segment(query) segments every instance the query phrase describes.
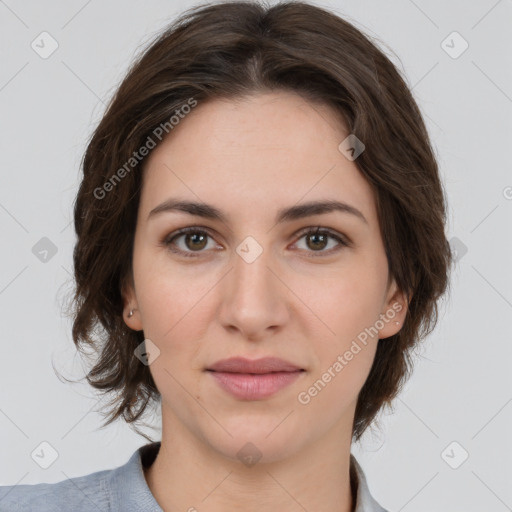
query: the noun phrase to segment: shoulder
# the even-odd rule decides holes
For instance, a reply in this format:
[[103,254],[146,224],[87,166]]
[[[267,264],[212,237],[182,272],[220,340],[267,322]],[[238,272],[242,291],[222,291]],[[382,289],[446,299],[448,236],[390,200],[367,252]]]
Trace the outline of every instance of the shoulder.
[[149,512],[162,512],[145,481],[143,466],[147,467],[153,463],[160,446],[160,442],[154,442],[143,446],[136,450],[125,464],[116,468],[99,471],[83,476],[71,478],[55,483],[46,483],[27,485],[0,486],[0,512],[67,512],[71,511],[76,512],[138,512],[142,510]]
[[69,511],[72,504],[72,510],[77,512],[94,510],[105,511],[110,511],[110,501],[108,481],[111,474],[114,470],[104,470],[87,475],[68,479],[55,483],[46,483],[27,485],[0,486],[0,512],[52,512]]
[[350,459],[350,471],[353,493],[356,497],[355,512],[389,512],[381,506],[374,498],[370,492],[370,489],[363,469],[352,453]]

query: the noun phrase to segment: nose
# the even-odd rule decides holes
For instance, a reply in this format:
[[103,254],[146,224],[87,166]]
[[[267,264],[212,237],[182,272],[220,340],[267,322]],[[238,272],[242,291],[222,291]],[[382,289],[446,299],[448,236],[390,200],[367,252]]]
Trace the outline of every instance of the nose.
[[279,270],[274,270],[278,266],[273,262],[269,251],[264,250],[254,260],[242,252],[233,254],[233,268],[223,280],[221,303],[219,315],[220,321],[226,330],[237,332],[247,340],[259,340],[269,336],[274,331],[278,331],[288,322],[289,310],[287,303],[290,293],[283,281],[283,277],[279,275]]

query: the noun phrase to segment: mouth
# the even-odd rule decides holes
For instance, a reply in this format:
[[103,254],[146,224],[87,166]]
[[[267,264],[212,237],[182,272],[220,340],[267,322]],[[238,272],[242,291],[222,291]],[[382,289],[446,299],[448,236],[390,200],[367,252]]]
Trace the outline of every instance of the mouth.
[[273,372],[262,374],[255,374],[224,372],[219,372],[213,371],[209,372],[214,380],[223,390],[239,400],[262,400],[270,397],[287,387],[304,374],[304,369],[291,372]]
[[223,390],[240,400],[260,400],[268,398],[288,386],[307,371],[306,370],[281,359],[268,357],[256,360],[250,360],[242,358],[235,358],[219,361],[206,370]]
[[284,373],[289,373],[306,370],[288,361],[274,357],[264,357],[256,360],[252,360],[241,357],[235,357],[218,361],[205,370],[210,371],[227,373],[254,374]]

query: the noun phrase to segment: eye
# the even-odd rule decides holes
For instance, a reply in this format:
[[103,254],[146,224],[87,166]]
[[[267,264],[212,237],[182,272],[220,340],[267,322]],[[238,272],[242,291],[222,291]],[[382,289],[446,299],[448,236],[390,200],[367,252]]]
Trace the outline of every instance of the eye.
[[[300,239],[306,238],[306,252],[319,253],[321,254],[310,254],[313,257],[329,255],[340,250],[344,247],[349,247],[351,244],[339,234],[324,228],[318,227],[314,229],[308,228],[309,229],[300,235]],[[328,251],[324,250],[328,244],[329,239],[334,240],[338,243],[338,247],[333,248],[331,247]]]
[[[181,229],[165,238],[162,242],[164,246],[168,247],[170,251],[188,257],[198,257],[208,246],[208,238],[214,239],[208,231],[201,227],[195,226],[190,226]],[[341,235],[326,228],[317,227],[315,228],[309,228],[298,235],[300,240],[306,238],[306,248],[301,250],[312,253],[321,253],[319,254],[310,254],[313,257],[329,255],[340,250],[344,247],[350,247],[351,243]],[[338,247],[330,248],[328,251],[324,250],[328,245],[329,239],[337,242]],[[183,243],[181,246],[177,241],[181,239]]]
[[[163,242],[171,251],[188,257],[195,257],[194,252],[204,252],[202,251],[207,245],[207,239],[212,237],[206,230],[193,226],[183,228],[165,238]],[[178,244],[175,242],[183,237],[184,246],[176,248]]]

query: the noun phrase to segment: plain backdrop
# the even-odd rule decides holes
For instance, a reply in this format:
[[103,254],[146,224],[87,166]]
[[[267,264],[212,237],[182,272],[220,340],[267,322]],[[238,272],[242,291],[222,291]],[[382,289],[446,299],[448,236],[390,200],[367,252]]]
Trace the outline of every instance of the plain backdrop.
[[[370,431],[352,451],[365,470],[372,494],[389,511],[420,512],[497,512],[512,510],[512,380],[510,368],[512,353],[512,229],[512,168],[510,154],[512,138],[512,1],[333,0],[316,3],[334,11],[374,38],[407,79],[426,121],[438,157],[449,203],[448,236],[459,260],[452,276],[452,293],[441,306],[440,322],[418,355],[414,373],[395,403],[394,412],[381,415],[381,430]],[[0,0],[0,175],[0,313],[2,333],[0,367],[0,484],[53,482],[123,465],[136,448],[147,442],[121,422],[100,430],[101,418],[97,411],[98,398],[86,383],[73,385],[58,380],[52,364],[70,378],[81,378],[85,370],[71,340],[71,323],[61,312],[61,300],[71,286],[73,244],[72,205],[80,177],[80,161],[88,138],[136,52],[185,9],[197,4],[187,1],[147,0],[143,3],[114,0],[22,1]],[[51,466],[43,470],[31,455],[45,441],[59,454]],[[33,48],[44,36],[46,52],[56,43],[59,47],[45,59]],[[147,432],[159,440],[158,419],[155,415],[156,430]],[[50,250],[42,258],[40,247]]]

